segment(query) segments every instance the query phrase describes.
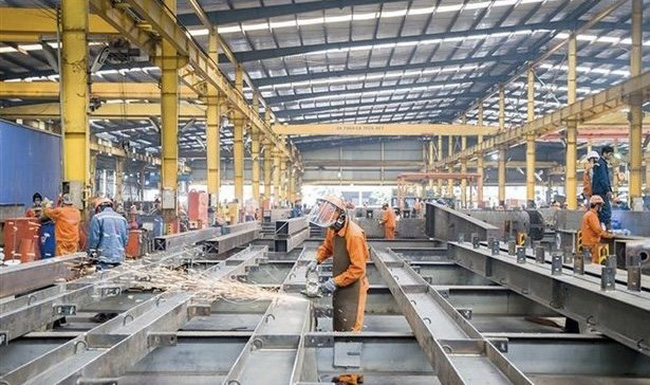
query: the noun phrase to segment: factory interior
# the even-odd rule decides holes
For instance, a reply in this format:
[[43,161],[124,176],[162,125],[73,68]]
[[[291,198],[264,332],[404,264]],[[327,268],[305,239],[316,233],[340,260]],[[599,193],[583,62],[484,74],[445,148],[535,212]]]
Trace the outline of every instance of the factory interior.
[[650,0],[0,0],[0,385],[167,385],[178,384],[215,385],[457,385],[461,384],[650,385]]

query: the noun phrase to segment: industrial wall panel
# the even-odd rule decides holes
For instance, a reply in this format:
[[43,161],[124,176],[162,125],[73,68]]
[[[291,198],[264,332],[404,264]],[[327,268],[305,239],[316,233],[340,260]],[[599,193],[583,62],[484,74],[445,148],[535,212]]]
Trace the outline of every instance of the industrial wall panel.
[[27,207],[31,206],[32,194],[37,191],[51,199],[55,198],[60,189],[62,169],[61,164],[61,136],[5,121],[0,119],[0,203],[4,204],[11,203],[22,203]]

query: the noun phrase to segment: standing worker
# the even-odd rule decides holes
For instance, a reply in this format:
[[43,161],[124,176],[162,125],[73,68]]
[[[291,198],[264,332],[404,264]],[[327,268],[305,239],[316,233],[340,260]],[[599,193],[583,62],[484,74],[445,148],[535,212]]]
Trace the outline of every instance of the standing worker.
[[[368,247],[365,234],[361,228],[347,217],[343,200],[335,196],[330,196],[318,200],[316,205],[311,209],[308,218],[311,223],[324,228],[328,228],[325,239],[317,251],[315,261],[310,262],[307,268],[306,276],[317,270],[318,265],[330,257],[333,257],[332,272],[332,278],[319,286],[322,293],[333,293],[333,331],[360,332],[363,327],[364,315],[367,292],[369,285],[366,275],[366,264],[369,257]],[[339,384],[351,385],[363,382],[363,375],[347,373],[336,377],[332,380]]]
[[601,150],[601,156],[598,160],[598,166],[594,167],[592,179],[592,195],[599,195],[603,200],[602,209],[600,210],[598,215],[601,222],[605,224],[607,230],[611,230],[611,205],[612,193],[611,182],[609,174],[609,161],[613,154],[613,147],[606,145]]
[[599,220],[599,213],[602,209],[604,201],[599,195],[592,195],[589,201],[590,208],[583,216],[581,224],[582,241],[583,247],[591,249],[592,258],[592,262],[597,264],[599,263],[598,246],[602,237],[607,238],[612,238],[612,234],[603,229]]
[[383,212],[382,219],[380,222],[384,227],[385,239],[395,239],[396,215],[392,208],[386,203],[382,205]]
[[420,217],[422,209],[423,204],[420,198],[416,198],[416,202],[414,203],[413,212],[413,216],[417,218]]
[[586,163],[584,170],[583,177],[583,196],[587,201],[592,195],[592,183],[594,171],[594,167],[595,168],[599,167],[599,160],[600,156],[597,151],[592,151],[587,154]]
[[40,193],[37,192],[33,194],[33,198],[32,200],[33,204],[32,207],[27,210],[25,214],[26,217],[35,218],[40,218],[42,213],[42,203],[43,199]]
[[44,200],[44,209],[43,211],[46,216],[54,221],[55,231],[56,248],[55,255],[60,256],[76,253],[78,251],[79,239],[79,226],[81,219],[80,211],[74,207],[71,198],[69,194],[63,194],[60,207],[52,209],[50,200]]
[[333,293],[334,322],[334,331],[361,331],[363,323],[368,282],[366,276],[366,264],[369,256],[365,233],[357,224],[347,218],[343,201],[335,196],[329,196],[319,200],[308,216],[309,221],[320,227],[328,228],[325,239],[317,251],[316,260],[311,262],[308,266],[308,273],[316,270],[318,265],[333,256],[332,278],[321,285],[321,290],[325,293]]
[[95,207],[96,214],[92,217],[90,225],[88,248],[91,253],[96,253],[97,263],[98,270],[105,270],[119,266],[124,261],[125,249],[128,238],[127,222],[124,217],[116,213],[113,209],[113,203],[107,198],[96,200]]

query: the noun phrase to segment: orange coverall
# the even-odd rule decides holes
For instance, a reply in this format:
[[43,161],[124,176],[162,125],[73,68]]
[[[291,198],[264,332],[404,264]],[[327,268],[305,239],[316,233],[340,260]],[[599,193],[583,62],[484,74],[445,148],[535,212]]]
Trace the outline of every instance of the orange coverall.
[[55,222],[55,232],[56,248],[55,255],[60,256],[74,253],[78,251],[79,241],[79,226],[81,219],[80,211],[76,208],[72,206],[63,206],[55,209],[47,208],[44,209],[44,214]]
[[396,215],[394,211],[389,207],[388,209],[384,210],[382,219],[382,223],[384,226],[385,239],[395,239]]
[[316,259],[319,264],[333,256],[333,279],[337,289],[333,295],[333,305],[334,311],[333,318],[335,331],[351,331],[358,332],[362,330],[367,292],[369,285],[366,276],[366,264],[369,257],[368,247],[365,234],[361,228],[354,222],[347,220],[346,225],[337,232],[329,228],[325,239],[317,251]]
[[598,213],[595,209],[591,208],[583,216],[581,224],[582,242],[584,247],[591,249],[593,263],[598,263],[597,246],[600,243],[601,237],[608,238],[612,238],[611,234],[602,229],[598,215]]

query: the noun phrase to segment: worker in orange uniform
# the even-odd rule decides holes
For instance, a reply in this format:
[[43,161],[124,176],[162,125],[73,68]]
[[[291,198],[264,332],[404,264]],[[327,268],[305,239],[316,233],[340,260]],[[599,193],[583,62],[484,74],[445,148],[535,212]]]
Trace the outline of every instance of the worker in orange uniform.
[[594,167],[599,167],[599,160],[600,156],[597,151],[592,151],[588,153],[586,160],[587,162],[584,169],[583,178],[583,195],[587,200],[591,197],[592,193],[592,179],[594,171]]
[[605,231],[601,225],[598,215],[604,203],[603,198],[598,195],[592,195],[589,201],[591,207],[584,215],[582,219],[581,226],[582,239],[583,247],[589,248],[591,250],[592,258],[592,263],[599,263],[599,259],[597,247],[602,237],[607,238],[613,238],[612,234]]
[[385,239],[395,239],[396,215],[394,211],[389,205],[385,203],[382,207],[383,211],[382,219],[380,222],[384,227]]
[[420,198],[417,198],[415,204],[414,202],[413,213],[415,218],[417,218],[421,216],[421,215],[423,204]]
[[55,233],[56,247],[55,256],[61,256],[78,252],[79,242],[79,226],[81,219],[80,211],[74,207],[71,198],[69,194],[63,194],[60,207],[52,209],[50,200],[45,200],[44,214],[55,222]]
[[[354,222],[347,217],[344,203],[341,198],[334,196],[330,196],[318,200],[316,205],[311,209],[308,218],[310,222],[318,226],[328,228],[325,239],[317,251],[316,260],[311,262],[307,267],[306,277],[310,272],[316,271],[319,265],[332,256],[333,261],[331,278],[320,286],[321,292],[325,294],[333,293],[333,330],[360,332],[363,327],[364,315],[367,292],[369,286],[366,274],[366,264],[369,257],[368,247],[364,231]],[[357,384],[363,382],[363,376],[359,374],[345,374],[334,378],[334,382],[341,384]]]

